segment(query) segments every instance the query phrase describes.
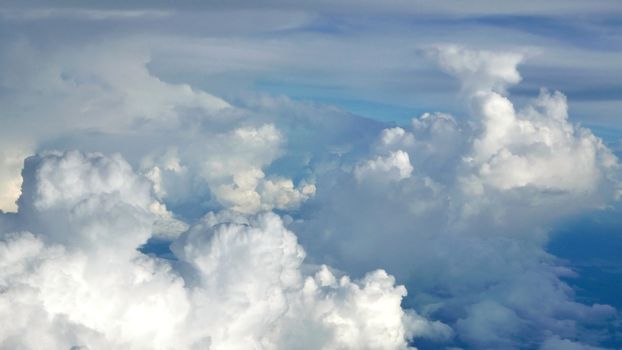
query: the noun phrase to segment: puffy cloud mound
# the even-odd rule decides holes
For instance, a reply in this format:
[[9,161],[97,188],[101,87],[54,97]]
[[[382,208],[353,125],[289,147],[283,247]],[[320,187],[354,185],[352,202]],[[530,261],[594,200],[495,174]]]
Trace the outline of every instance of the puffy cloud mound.
[[595,325],[605,326],[617,313],[613,307],[599,304],[585,305],[574,300],[574,291],[561,279],[574,276],[574,272],[547,252],[548,232],[553,225],[568,216],[603,207],[614,201],[620,186],[620,166],[612,152],[589,130],[570,123],[566,98],[560,93],[543,90],[537,98],[520,109],[515,108],[505,89],[521,80],[516,67],[523,57],[519,54],[469,50],[454,46],[444,46],[431,51],[442,69],[460,79],[468,105],[468,117],[460,118],[441,113],[428,113],[412,120],[410,127],[395,127],[383,129],[369,148],[370,153],[355,166],[318,179],[318,201],[322,204],[307,221],[294,224],[311,256],[332,256],[335,265],[350,272],[382,265],[407,282],[415,305],[429,318],[441,319],[453,327],[460,345],[478,349],[559,348],[589,348],[593,338],[588,335]]
[[194,349],[302,348],[315,349],[407,349],[409,340],[416,336],[451,337],[448,327],[438,322],[429,322],[411,310],[403,310],[400,305],[407,289],[395,285],[395,279],[382,270],[371,272],[360,280],[354,280],[325,266],[315,267],[304,264],[305,252],[277,215],[269,213],[249,217],[232,211],[208,214],[172,243],[173,261],[143,254],[136,249],[150,237],[157,211],[150,181],[136,174],[120,156],[68,152],[42,154],[26,159],[23,187],[17,214],[3,214],[0,248],[0,321],[0,348],[23,349],[57,348]]
[[521,77],[515,67],[523,58],[518,54],[467,50],[453,45],[434,50],[442,69],[458,77],[468,88],[467,96],[471,102],[472,112],[476,125],[471,152],[465,155],[465,159],[478,179],[470,179],[504,190],[525,187],[556,191],[593,192],[610,169],[617,166],[615,157],[606,146],[587,129],[572,125],[568,120],[568,108],[565,96],[558,92],[550,93],[543,89],[538,98],[521,110],[516,111],[513,104],[503,93],[506,86],[519,82]]
[[[158,186],[155,191],[161,200],[184,205],[193,201],[209,202],[209,209],[227,208],[245,213],[295,208],[314,194],[315,190],[311,181],[300,180],[295,183],[291,179],[266,172],[265,168],[282,155],[286,138],[275,124],[276,117],[257,116],[251,111],[236,107],[213,95],[185,84],[174,84],[159,79],[146,67],[151,58],[148,48],[123,41],[92,46],[42,52],[32,44],[25,41],[7,45],[0,55],[0,63],[13,67],[0,77],[0,84],[13,93],[0,95],[0,102],[8,104],[4,114],[13,118],[0,132],[2,149],[0,153],[0,210],[15,210],[15,201],[19,196],[21,163],[25,157],[39,150],[52,149],[80,149],[86,151],[120,152],[134,165],[139,165]],[[47,56],[45,63],[37,61],[39,56]],[[31,69],[34,64],[40,69]]]
[[481,180],[485,183],[504,190],[525,187],[563,191],[593,192],[609,168],[616,166],[616,159],[600,140],[587,130],[570,124],[567,119],[567,106],[565,97],[559,92],[551,94],[543,90],[537,99],[525,109],[516,113],[511,103],[505,98],[494,93],[482,98],[479,111],[483,120],[483,133],[473,142],[473,151],[468,159],[470,164],[475,167]]
[[[26,41],[17,41],[4,47],[0,56],[0,61],[3,66],[11,68],[4,71],[0,80],[0,86],[12,92],[0,95],[0,101],[6,105],[4,116],[12,121],[3,126],[1,143],[3,151],[0,155],[0,210],[15,210],[14,202],[19,196],[21,162],[25,157],[35,152],[40,143],[76,128],[125,133],[139,124],[150,125],[161,123],[170,126],[177,125],[179,117],[189,110],[203,114],[211,114],[231,108],[224,100],[199,90],[195,90],[185,84],[169,84],[150,74],[146,66],[150,56],[146,51],[133,45],[121,44],[124,48],[91,46],[44,53]],[[38,60],[42,56],[46,57],[45,62]]]
[[407,153],[401,150],[397,150],[388,154],[385,156],[378,156],[374,159],[369,160],[357,166],[354,170],[354,174],[358,181],[362,181],[366,178],[371,178],[376,177],[380,180],[399,180],[407,178],[411,175],[413,168],[411,164]]
[[262,168],[269,164],[279,155],[283,137],[273,124],[267,124],[257,128],[249,127],[238,128],[229,133],[218,136],[218,140],[213,144],[208,145],[208,150],[202,173],[207,180],[214,194],[223,206],[244,213],[253,213],[275,209],[288,209],[295,207],[315,193],[315,186],[305,184],[296,189],[291,180],[277,177],[266,178]]
[[521,76],[517,69],[517,65],[523,60],[523,54],[510,52],[495,52],[483,50],[471,50],[455,45],[442,45],[429,50],[429,54],[439,63],[440,67],[451,74],[460,77],[463,88],[469,94],[482,90],[486,90],[490,89],[499,92],[503,92],[508,85],[516,84],[521,81]]
[[20,196],[21,178],[18,173],[23,163],[23,159],[28,156],[28,147],[23,146],[21,147],[14,143],[13,146],[5,148],[0,155],[0,210],[10,211],[14,211],[17,209],[15,201]]

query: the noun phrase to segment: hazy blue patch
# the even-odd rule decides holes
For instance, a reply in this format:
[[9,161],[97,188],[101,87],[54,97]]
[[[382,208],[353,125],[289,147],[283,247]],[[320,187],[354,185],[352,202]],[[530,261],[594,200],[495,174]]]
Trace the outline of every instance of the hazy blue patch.
[[378,102],[363,98],[357,98],[356,93],[348,92],[345,88],[295,84],[289,84],[276,81],[264,81],[257,82],[256,87],[266,93],[274,95],[286,95],[292,98],[304,100],[308,100],[323,104],[333,105],[354,114],[369,118],[383,122],[394,122],[399,124],[408,123],[411,119],[429,111],[429,109],[395,104]]
[[[578,275],[572,278],[563,279],[575,289],[577,301],[587,304],[607,304],[613,306],[620,312],[622,308],[622,248],[622,208],[617,208],[615,210],[584,215],[561,225],[554,233],[548,247],[549,252],[560,258],[565,259],[569,267],[576,271]],[[608,328],[600,330],[607,340],[601,345],[618,348],[622,347],[622,325],[618,316],[617,320],[611,322]]]
[[146,243],[136,249],[144,254],[154,256],[165,259],[172,260],[177,260],[170,248],[172,241],[168,240],[154,238],[150,238]]

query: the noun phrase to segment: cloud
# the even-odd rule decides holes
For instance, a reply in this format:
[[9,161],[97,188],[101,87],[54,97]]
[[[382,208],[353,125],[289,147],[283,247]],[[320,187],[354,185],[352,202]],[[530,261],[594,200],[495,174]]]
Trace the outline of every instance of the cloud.
[[311,184],[303,184],[299,188],[295,188],[291,180],[277,177],[271,178],[266,178],[262,168],[270,164],[280,154],[280,147],[283,142],[283,135],[271,124],[267,124],[257,128],[239,128],[226,135],[221,136],[209,149],[206,160],[202,167],[201,173],[207,180],[212,191],[221,204],[226,207],[244,213],[254,213],[260,211],[269,211],[273,209],[287,209],[294,208],[314,194],[316,188]]
[[413,336],[451,337],[450,328],[438,322],[429,322],[411,310],[403,310],[400,305],[407,289],[395,285],[395,279],[382,270],[371,272],[359,281],[341,273],[337,274],[324,265],[317,267],[304,265],[305,252],[277,214],[246,216],[233,212],[209,213],[171,244],[175,260],[169,261],[140,253],[137,248],[150,237],[155,215],[150,209],[154,201],[149,180],[136,174],[120,156],[68,152],[37,155],[26,160],[23,189],[16,215],[2,214],[14,223],[3,227],[0,246],[0,317],[6,326],[0,332],[0,348],[69,348],[79,346],[90,348],[171,349],[208,348],[212,349],[287,348],[301,343],[310,348],[406,349]]
[[597,350],[603,348],[584,345],[567,339],[562,339],[556,336],[554,336],[547,339],[544,343],[540,349],[543,350],[587,350]]
[[[451,46],[437,49],[441,67],[461,79],[470,111],[468,119],[461,120],[442,113],[426,114],[413,120],[410,128],[395,127],[382,130],[370,148],[370,154],[353,168],[317,180],[319,207],[308,220],[295,225],[312,256],[334,259],[334,266],[350,271],[382,266],[408,282],[415,303],[427,317],[440,319],[452,326],[460,340],[471,348],[520,348],[526,339],[532,339],[535,347],[552,334],[562,339],[581,339],[594,324],[603,324],[617,313],[613,307],[599,304],[585,305],[575,301],[573,291],[562,279],[573,274],[545,250],[548,229],[557,221],[583,211],[597,209],[614,201],[619,182],[619,163],[609,149],[588,130],[568,122],[566,98],[560,93],[543,92],[533,101],[517,111],[505,92],[509,84],[521,81],[515,67],[521,57],[513,54],[474,51]],[[374,168],[376,176],[390,182],[360,182]],[[410,168],[397,166],[397,159],[408,160]]]
[[[93,137],[99,136],[104,150],[122,152],[135,161],[156,185],[157,195],[163,200],[178,203],[196,199],[198,194],[215,210],[220,206],[248,213],[278,209],[292,209],[313,195],[315,190],[311,179],[300,179],[295,183],[291,179],[273,174],[265,174],[264,169],[283,154],[282,148],[286,140],[274,123],[274,118],[254,118],[252,112],[231,105],[222,99],[184,84],[172,84],[162,81],[150,73],[146,66],[149,55],[142,48],[128,47],[124,54],[113,58],[104,56],[107,49],[94,47],[72,52],[54,52],[38,72],[24,71],[25,75],[8,75],[3,77],[3,85],[10,87],[18,97],[5,112],[18,120],[2,133],[20,135],[28,125],[34,125],[19,143],[7,137],[3,160],[5,165],[0,186],[6,187],[3,209],[15,209],[14,202],[19,194],[19,158],[38,149],[41,143],[55,143],[52,149],[69,149],[93,143]],[[23,43],[16,45],[3,59],[12,65],[21,66],[15,60],[17,56],[31,57],[33,46]],[[51,122],[36,122],[42,114],[50,116]],[[84,133],[95,132],[89,141],[80,139]],[[70,137],[64,137],[67,133],[80,136],[73,143]],[[36,106],[27,102],[36,95]],[[116,52],[120,47],[108,48]],[[116,137],[120,143],[110,141]]]
[[385,156],[378,156],[374,159],[369,160],[357,166],[354,170],[354,175],[360,182],[371,177],[377,177],[381,180],[387,180],[391,179],[398,180],[409,177],[413,170],[408,154],[400,149]]
[[[301,1],[294,4],[280,0],[264,1],[258,4],[241,1],[234,1],[225,4],[213,1],[207,1],[200,4],[183,4],[173,7],[166,1],[135,1],[113,6],[106,4],[80,4],[81,8],[85,8],[103,11],[114,9],[143,9],[147,7],[159,9],[167,9],[205,11],[242,10],[247,11],[268,8],[283,10],[316,10],[331,13],[341,13],[349,9],[358,14],[380,13],[385,14],[398,14],[407,13],[411,15],[423,14],[428,15],[446,15],[453,16],[497,14],[521,14],[525,15],[534,14],[548,15],[553,14],[599,13],[616,12],[618,8],[614,0],[600,0],[597,7],[587,6],[580,1],[564,1],[556,0],[545,3],[533,2],[532,1],[522,4],[510,3],[495,7],[493,2],[489,0],[481,0],[475,1],[469,6],[462,6],[459,1],[451,0],[440,3],[423,3],[416,7],[407,1],[394,1],[389,4],[382,6],[372,1],[364,1],[356,2],[344,0],[338,2],[322,1]],[[74,1],[59,1],[54,4],[64,11],[70,12],[76,10]],[[29,5],[33,8],[33,12],[41,8],[49,8],[49,4],[43,1],[30,1]],[[20,2],[11,1],[7,2],[9,8],[13,7],[18,8],[22,7]],[[358,4],[361,6],[353,9],[354,4]]]
[[16,211],[17,207],[15,201],[19,197],[21,189],[21,177],[19,177],[19,170],[23,163],[23,159],[29,155],[29,147],[23,147],[18,144],[13,144],[10,148],[5,149],[0,156],[0,210],[12,211]]
[[447,72],[460,78],[463,88],[467,93],[472,94],[479,91],[488,90],[503,92],[507,85],[517,84],[522,78],[517,70],[517,66],[523,59],[523,55],[516,53],[500,53],[482,50],[476,51],[465,49],[459,46],[451,45],[445,46],[439,46],[429,50],[429,54],[436,59],[441,68]]
[[479,176],[493,186],[504,189],[527,187],[564,191],[579,191],[592,192],[599,182],[601,176],[605,176],[608,169],[617,167],[617,162],[611,151],[604,146],[603,142],[586,129],[572,126],[567,120],[567,106],[565,97],[559,92],[551,94],[543,90],[533,104],[517,114],[507,100],[497,95],[491,95],[481,102],[481,113],[484,120],[483,126],[485,130],[474,142],[474,149],[471,157],[473,165],[479,168]]
[[58,18],[78,20],[94,20],[96,21],[122,19],[151,18],[163,18],[171,15],[171,11],[155,10],[122,10],[100,9],[66,8],[68,9],[48,8],[40,8],[36,9],[4,9],[0,10],[0,16],[10,20],[27,20],[31,21],[42,20],[53,18]]
[[576,127],[568,122],[567,100],[559,91],[552,94],[542,89],[539,97],[522,110],[516,111],[511,101],[502,94],[508,84],[517,84],[521,78],[515,67],[523,58],[517,54],[497,54],[486,51],[472,51],[450,45],[435,52],[441,67],[459,78],[467,90],[479,132],[475,135],[472,152],[465,156],[468,164],[476,168],[482,182],[504,190],[521,187],[531,187],[556,191],[579,191],[592,192],[599,181],[600,173],[617,166],[617,161],[609,149],[587,129]]
[[[105,50],[84,48],[73,52],[68,51],[45,54],[48,58],[43,64],[35,63],[35,57],[43,53],[24,41],[15,43],[1,55],[0,60],[3,64],[14,68],[3,75],[0,84],[7,90],[0,98],[7,106],[2,115],[11,120],[3,130],[2,183],[4,196],[2,210],[15,209],[13,203],[19,194],[14,187],[19,187],[21,162],[16,160],[34,152],[41,143],[75,130],[95,130],[114,133],[123,133],[141,123],[152,123],[174,124],[182,110],[193,109],[208,113],[230,107],[225,101],[201,91],[195,91],[187,85],[175,85],[167,84],[149,74],[144,64],[145,55],[138,49],[129,49],[123,57],[104,57]],[[36,70],[30,69],[33,65],[39,66]],[[31,103],[35,98],[38,103]]]
[[[6,74],[2,74],[0,96],[7,128],[2,128],[0,184],[7,209],[19,195],[21,159],[39,151],[26,162],[19,212],[0,215],[3,236],[2,316],[16,319],[1,335],[6,347],[34,348],[41,339],[52,347],[88,346],[92,348],[207,348],[292,348],[304,343],[313,348],[406,348],[410,338],[425,337],[435,346],[458,346],[477,349],[520,348],[528,338],[532,347],[592,346],[598,341],[590,331],[608,323],[617,312],[611,306],[581,304],[564,280],[576,274],[545,250],[549,228],[567,217],[608,206],[619,191],[619,164],[600,139],[568,118],[568,101],[561,93],[544,91],[532,101],[525,101],[511,87],[523,80],[517,68],[532,51],[519,48],[513,52],[475,51],[456,46],[438,46],[430,51],[442,70],[458,78],[466,105],[457,110],[448,98],[427,99],[437,91],[451,91],[444,77],[431,71],[421,56],[411,57],[417,46],[439,39],[435,23],[422,23],[437,35],[423,40],[402,23],[386,29],[392,38],[373,32],[387,23],[369,24],[369,34],[351,35],[362,22],[337,23],[336,34],[301,15],[290,25],[258,23],[192,30],[146,36],[149,26],[98,33],[102,40],[69,35],[62,45],[45,45],[35,32],[27,40],[9,41],[1,58]],[[252,85],[273,87],[285,82],[293,84],[292,95],[304,96],[312,87],[343,97],[350,91],[359,98],[416,106],[417,111],[441,105],[453,113],[426,113],[399,127],[359,117],[333,106],[276,96],[215,93]],[[151,238],[174,242],[170,260],[144,255],[136,250]],[[528,44],[531,38],[501,29],[498,37]],[[466,42],[484,43],[468,25],[459,24]],[[259,27],[280,32],[248,38],[242,34]],[[192,14],[173,14],[168,18],[192,27]],[[572,69],[565,57],[546,63]],[[534,69],[525,61],[526,82],[531,85]],[[218,11],[218,24],[237,17]],[[590,62],[602,62],[592,54],[575,56]],[[85,152],[49,152],[45,149],[79,149]],[[110,18],[97,18],[103,29]],[[402,300],[414,310],[400,308]],[[305,250],[290,230],[297,232]]]

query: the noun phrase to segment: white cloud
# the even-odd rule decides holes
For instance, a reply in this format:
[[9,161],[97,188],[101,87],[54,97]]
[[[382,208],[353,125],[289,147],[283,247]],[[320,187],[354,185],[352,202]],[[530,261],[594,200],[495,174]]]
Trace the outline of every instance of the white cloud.
[[[130,47],[131,43],[125,42],[47,53],[49,57],[37,70],[30,70],[28,62],[17,62],[18,59],[32,59],[40,53],[30,44],[23,42],[13,46],[1,59],[7,64],[16,67],[16,71],[2,77],[2,85],[11,87],[18,99],[3,96],[8,106],[4,113],[15,118],[16,122],[0,132],[7,137],[2,159],[6,166],[0,176],[0,186],[5,187],[0,208],[15,210],[13,203],[19,194],[21,160],[24,155],[34,152],[44,142],[57,142],[56,148],[71,148],[71,144],[59,136],[67,133],[77,135],[92,132],[101,133],[103,148],[123,152],[138,163],[151,180],[160,199],[182,202],[200,194],[222,206],[247,213],[277,209],[294,209],[314,194],[314,188],[310,180],[301,179],[297,185],[286,177],[264,173],[264,169],[284,153],[282,147],[287,140],[270,120],[251,120],[252,112],[234,107],[222,99],[184,84],[166,83],[150,73],[147,67],[150,55],[144,47]],[[82,147],[91,141],[77,139],[77,146]],[[12,135],[24,135],[18,144]],[[123,140],[116,146],[115,138]],[[36,98],[36,105],[28,102]],[[42,120],[41,114],[49,117]],[[22,131],[29,128],[27,135]]]
[[276,177],[272,178],[266,176],[262,169],[269,164],[280,155],[284,136],[271,124],[265,124],[258,128],[248,127],[238,128],[227,134],[218,136],[214,143],[205,145],[208,148],[202,168],[202,176],[206,178],[210,188],[220,203],[224,206],[243,213],[254,213],[260,211],[269,211],[273,209],[288,209],[297,206],[315,193],[315,186],[303,184],[299,188],[295,188],[291,180]]
[[478,176],[484,183],[503,190],[522,187],[531,187],[556,191],[593,192],[607,171],[617,166],[615,156],[589,130],[573,126],[567,121],[565,97],[559,93],[552,95],[544,91],[535,102],[535,107],[529,106],[517,115],[508,100],[498,95],[491,95],[483,102],[482,111],[484,132],[474,141],[473,152],[467,156],[469,165],[477,168]]
[[23,164],[23,159],[27,157],[29,154],[30,147],[22,147],[14,142],[10,148],[6,148],[0,155],[0,210],[9,211],[16,211],[17,209],[16,201],[20,194],[21,188],[21,177],[18,175]]
[[518,188],[532,188],[540,190],[581,193],[585,194],[597,192],[600,184],[607,181],[606,177],[618,167],[616,158],[606,146],[587,129],[572,125],[568,120],[566,97],[559,92],[552,94],[543,89],[538,98],[517,112],[511,101],[503,93],[506,86],[519,82],[521,78],[515,68],[522,58],[519,54],[497,54],[486,51],[473,51],[453,46],[437,48],[436,54],[443,68],[460,79],[468,87],[467,96],[471,104],[474,127],[471,151],[464,154],[466,173],[461,179],[471,188],[481,192],[481,186],[490,186],[503,191]]
[[[605,305],[585,305],[574,301],[573,290],[560,279],[570,272],[545,251],[548,228],[565,217],[601,207],[615,199],[615,189],[619,187],[619,164],[608,148],[587,129],[574,125],[568,120],[566,99],[562,94],[543,91],[536,100],[517,111],[504,92],[509,85],[521,80],[516,68],[520,55],[473,51],[449,46],[436,51],[442,67],[461,79],[471,111],[468,120],[459,120],[445,114],[426,114],[413,120],[411,129],[391,128],[381,131],[367,158],[352,170],[344,168],[341,174],[318,179],[318,201],[323,204],[310,219],[295,226],[312,255],[334,257],[336,266],[351,271],[369,268],[371,264],[386,267],[400,279],[410,281],[417,305],[430,317],[438,317],[451,324],[459,339],[472,348],[521,348],[525,339],[532,339],[538,347],[551,334],[563,339],[576,339],[587,331],[584,325],[604,324],[616,314],[615,309]],[[398,181],[386,186],[359,180],[372,170],[388,179],[391,170]],[[400,174],[398,162],[390,162],[390,154],[402,154],[412,168]]]
[[276,214],[246,216],[233,212],[210,213],[176,240],[172,245],[177,261],[168,261],[143,255],[136,248],[149,237],[155,215],[149,211],[153,201],[148,180],[135,174],[121,157],[69,152],[64,154],[50,153],[33,157],[26,162],[24,187],[17,216],[8,216],[20,228],[15,232],[2,228],[0,248],[0,320],[5,326],[0,331],[0,347],[24,349],[86,347],[90,348],[167,349],[208,348],[212,349],[285,348],[301,344],[310,348],[407,349],[408,340],[415,336],[448,337],[452,332],[440,322],[429,322],[411,310],[403,310],[400,305],[407,289],[395,285],[395,279],[382,270],[372,272],[359,281],[343,275],[338,277],[325,266],[316,269],[302,265],[306,253]]
[[[1,160],[3,164],[0,185],[3,189],[2,210],[15,209],[12,203],[19,196],[14,187],[19,186],[21,162],[25,155],[33,153],[41,143],[69,132],[89,130],[124,133],[141,123],[166,123],[168,127],[175,125],[184,110],[194,109],[206,114],[231,107],[226,101],[201,91],[192,90],[191,86],[168,84],[149,74],[145,65],[148,55],[139,48],[89,47],[61,52],[43,52],[26,42],[11,43],[0,57],[1,64],[12,67],[0,79],[0,84],[11,93],[1,95],[0,100],[7,105],[3,110],[3,116],[9,120],[0,132],[3,136]],[[46,56],[46,60],[38,62],[36,56]]]
[[413,170],[408,154],[400,149],[385,156],[377,156],[376,158],[368,160],[358,165],[354,170],[354,175],[358,181],[362,181],[368,178],[374,178],[379,181],[388,180],[400,180],[409,177]]
[[523,60],[523,54],[515,53],[501,53],[482,50],[476,51],[453,45],[447,45],[443,46],[439,46],[429,51],[430,55],[436,59],[442,69],[451,74],[459,77],[465,92],[469,94],[490,90],[499,92],[503,92],[508,85],[516,84],[521,81],[521,77],[517,69],[517,65]]

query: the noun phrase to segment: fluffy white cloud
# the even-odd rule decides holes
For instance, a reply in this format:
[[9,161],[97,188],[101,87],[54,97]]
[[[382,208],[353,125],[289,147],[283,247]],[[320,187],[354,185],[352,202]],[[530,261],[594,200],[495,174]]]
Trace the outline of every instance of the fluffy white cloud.
[[[148,56],[144,50],[133,47],[125,49],[118,47],[82,47],[66,51],[41,51],[26,41],[10,42],[0,56],[0,63],[12,69],[7,69],[0,79],[0,85],[10,93],[0,95],[0,101],[7,106],[2,111],[3,117],[10,121],[4,124],[1,132],[3,152],[0,156],[0,161],[3,165],[0,174],[0,188],[3,194],[0,209],[14,210],[14,202],[20,194],[16,190],[20,183],[20,163],[26,155],[34,153],[40,144],[65,133],[77,130],[91,130],[124,133],[138,125],[156,123],[164,123],[170,127],[178,122],[178,117],[188,110],[208,114],[230,108],[229,104],[223,100],[199,90],[193,90],[190,86],[165,83],[149,73],[146,67]],[[45,55],[46,61],[37,60]]]
[[[450,46],[437,49],[434,55],[439,58],[441,67],[461,80],[470,109],[469,118],[462,121],[445,114],[426,114],[414,119],[410,128],[393,127],[380,132],[368,158],[352,169],[344,168],[340,174],[318,179],[318,201],[323,204],[308,221],[295,224],[303,242],[313,256],[331,256],[338,267],[351,271],[376,265],[386,267],[400,279],[411,281],[416,303],[428,317],[437,317],[452,325],[459,339],[469,347],[481,349],[521,349],[526,339],[533,339],[533,346],[547,345],[589,346],[564,339],[579,339],[595,324],[606,324],[617,312],[608,305],[584,305],[575,301],[572,289],[560,279],[573,274],[545,251],[548,229],[557,221],[582,211],[600,208],[615,199],[615,189],[619,187],[619,164],[608,148],[588,130],[568,122],[566,98],[561,94],[543,91],[537,99],[517,111],[505,92],[506,87],[521,80],[515,67],[522,55],[474,51]],[[394,178],[390,185],[359,181],[373,170],[385,179]],[[398,165],[396,154],[402,154],[410,167]],[[346,232],[338,232],[340,227],[350,227]]]
[[[521,78],[515,66],[522,60],[521,54],[500,54],[487,51],[473,51],[453,46],[446,46],[434,51],[442,68],[451,74],[457,76],[466,88],[476,125],[471,152],[464,155],[466,162],[482,183],[504,190],[521,187],[531,187],[545,190],[564,191],[593,192],[607,170],[617,166],[615,158],[606,146],[587,129],[572,125],[568,120],[566,97],[559,92],[551,94],[542,89],[539,98],[517,112],[511,101],[503,93],[506,86],[518,83]],[[478,181],[473,178],[466,181]]]
[[238,128],[227,134],[218,136],[216,141],[207,145],[206,159],[202,169],[202,174],[207,180],[212,191],[218,200],[224,206],[243,213],[254,213],[260,211],[268,211],[274,209],[287,209],[298,206],[302,202],[314,194],[315,190],[314,186],[304,184],[295,189],[292,180],[280,178],[266,178],[262,168],[270,164],[281,152],[280,146],[283,142],[283,137],[273,124],[267,124],[257,128]]
[[429,322],[411,310],[403,310],[400,305],[407,289],[395,285],[395,279],[382,270],[370,273],[360,280],[352,280],[345,275],[337,275],[324,265],[317,268],[302,264],[306,253],[276,214],[246,216],[233,212],[210,213],[178,238],[172,245],[176,260],[169,261],[140,253],[137,248],[151,236],[154,215],[150,181],[135,174],[122,157],[69,152],[39,155],[28,159],[24,171],[24,188],[16,215],[4,214],[0,248],[0,321],[4,326],[0,331],[0,347],[29,349],[86,347],[92,349],[118,348],[139,349],[208,349],[289,348],[293,346],[312,349],[407,349],[409,340],[416,336],[447,337],[452,335],[448,327],[438,322]]
[[29,154],[30,147],[20,147],[18,143],[12,143],[11,147],[4,150],[0,156],[0,210],[11,211],[16,211],[17,207],[15,203],[20,194],[21,188],[21,177],[18,175],[24,160]]
[[398,150],[385,156],[377,156],[376,158],[368,160],[358,165],[354,170],[354,175],[358,181],[362,181],[368,178],[376,178],[379,180],[398,180],[407,178],[411,175],[413,168],[411,164],[407,153],[401,150]]
[[516,66],[523,60],[523,55],[518,53],[501,53],[482,50],[478,51],[466,49],[462,47],[453,45],[444,45],[430,50],[429,52],[437,61],[441,68],[454,75],[459,77],[463,88],[467,94],[478,93],[483,90],[490,90],[499,92],[503,92],[507,86],[520,82],[521,78]]
[[[277,209],[293,209],[314,194],[313,184],[301,182],[297,187],[285,177],[267,174],[262,170],[283,154],[281,147],[287,140],[270,120],[251,120],[249,111],[234,107],[224,100],[185,84],[173,84],[161,80],[148,71],[149,54],[146,48],[122,41],[99,46],[91,46],[43,53],[25,41],[14,44],[0,56],[0,63],[16,68],[1,77],[0,83],[12,92],[11,96],[0,96],[8,105],[3,114],[15,120],[0,132],[5,138],[0,157],[3,167],[0,173],[1,209],[14,211],[20,183],[20,164],[25,155],[32,154],[45,142],[55,144],[53,148],[70,149],[73,143],[83,146],[82,134],[92,132],[103,137],[101,148],[112,151],[122,151],[143,169],[154,182],[158,196],[163,199],[170,196],[178,200],[184,196],[195,197],[201,180],[219,205],[246,213]],[[38,55],[49,57],[35,70],[29,69]],[[58,140],[59,136],[68,133],[77,135],[76,141]],[[30,130],[26,136],[23,132],[24,128]],[[173,193],[167,193],[167,187],[171,187]]]

